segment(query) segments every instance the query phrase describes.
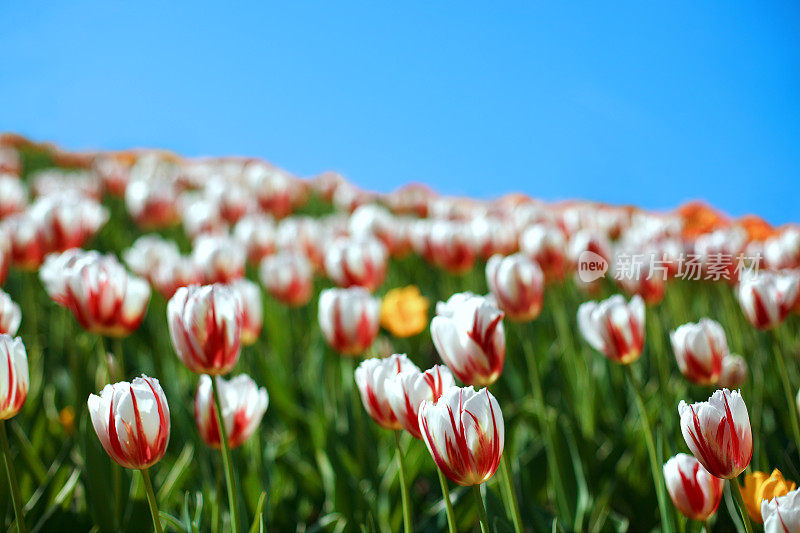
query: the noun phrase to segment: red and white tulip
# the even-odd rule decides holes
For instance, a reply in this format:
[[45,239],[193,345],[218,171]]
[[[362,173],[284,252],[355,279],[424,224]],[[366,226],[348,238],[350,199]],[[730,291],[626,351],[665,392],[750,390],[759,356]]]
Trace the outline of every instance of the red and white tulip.
[[10,419],[20,411],[27,397],[30,382],[29,377],[27,355],[22,339],[5,334],[0,334],[0,420]]
[[372,418],[383,428],[393,430],[400,430],[403,426],[392,407],[389,397],[389,383],[394,377],[409,372],[419,375],[420,369],[404,354],[394,354],[385,358],[371,358],[361,362],[355,372],[355,381],[360,393],[361,399],[365,409]]
[[702,318],[699,322],[685,324],[670,333],[671,342],[680,371],[688,380],[701,385],[712,385],[716,383],[721,375],[723,360],[730,355],[724,331],[719,323],[707,318]]
[[578,326],[583,337],[591,346],[602,353],[612,361],[623,364],[629,364],[638,359],[642,352],[644,346],[645,330],[645,309],[643,300],[639,295],[635,296],[628,302],[620,295],[615,295],[601,302],[588,301],[582,304],[578,310]]
[[385,394],[391,408],[402,427],[418,439],[422,438],[421,430],[419,426],[419,409],[423,401],[434,403],[449,389],[455,386],[455,380],[449,369],[443,365],[435,365],[434,367],[423,372],[416,370],[409,370],[405,369],[388,380],[385,386]]
[[509,256],[494,255],[488,261],[486,267],[486,277],[488,286],[493,297],[509,319],[523,322],[535,319],[541,312],[544,293],[544,275],[538,264],[521,253],[517,253]]
[[265,388],[260,388],[247,374],[241,374],[227,381],[218,375],[213,378],[207,375],[202,375],[198,384],[194,402],[194,416],[200,435],[205,443],[214,448],[221,448],[221,438],[214,400],[212,379],[216,379],[219,391],[222,415],[229,446],[232,449],[241,445],[255,433],[268,407],[269,397]]
[[326,289],[321,292],[318,305],[318,320],[324,336],[329,345],[340,354],[354,356],[362,354],[374,341],[378,333],[380,321],[381,302],[378,298],[372,297],[368,291],[361,287],[353,287],[345,289]]
[[710,474],[696,458],[687,454],[679,453],[668,460],[663,467],[663,472],[668,492],[676,508],[687,518],[698,521],[707,521],[716,511],[720,502],[724,485],[724,480]]

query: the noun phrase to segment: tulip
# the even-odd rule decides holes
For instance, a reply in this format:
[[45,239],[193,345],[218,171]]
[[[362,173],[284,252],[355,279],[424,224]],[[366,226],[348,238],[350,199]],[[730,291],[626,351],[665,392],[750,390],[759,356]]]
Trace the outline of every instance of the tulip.
[[249,187],[254,193],[259,204],[264,211],[279,219],[287,216],[305,201],[306,193],[305,188],[298,178],[265,162],[258,161],[247,166],[244,177]]
[[514,253],[518,248],[518,236],[513,226],[506,221],[494,217],[478,216],[471,220],[470,227],[474,239],[475,239],[477,252],[480,257],[487,259],[496,254],[501,255],[508,255]]
[[[666,291],[668,270],[665,266],[663,272],[655,271],[659,267],[654,266],[655,256],[647,254],[633,254],[636,255],[645,255],[644,260],[622,268],[629,268],[630,272],[625,272],[619,277],[616,280],[619,284],[628,294],[641,296],[647,305],[654,305],[663,300]],[[637,257],[630,260],[633,261],[640,261]]]
[[0,334],[6,334],[12,336],[16,335],[18,329],[21,322],[21,317],[22,317],[20,308],[11,298],[8,294],[1,290],[0,291]]
[[263,214],[250,214],[240,219],[236,224],[233,231],[234,239],[244,246],[247,251],[249,261],[256,266],[265,258],[275,252],[276,227],[272,218]]
[[785,319],[797,300],[800,283],[800,277],[795,273],[776,273],[763,271],[755,275],[743,275],[740,281],[738,291],[739,301],[743,311],[749,322],[758,329],[770,329],[776,326]]
[[470,227],[462,223],[448,220],[420,220],[412,227],[411,234],[412,243],[417,253],[430,262],[453,274],[462,274],[472,269],[477,257],[477,244]]
[[313,267],[304,254],[298,252],[284,251],[271,256],[266,257],[261,263],[259,270],[259,275],[261,282],[274,298],[292,307],[305,305],[310,300],[313,290]]
[[380,240],[392,256],[399,257],[404,255],[410,250],[411,244],[408,232],[410,219],[393,216],[386,208],[375,204],[369,204],[358,207],[351,215],[349,221],[350,234],[359,239],[367,237],[374,237]]
[[16,176],[9,174],[0,174],[0,220],[10,215],[24,211],[28,204],[28,193],[22,181]]
[[259,287],[252,281],[242,278],[227,284],[237,298],[242,312],[242,320],[241,339],[242,345],[249,346],[255,343],[261,332],[263,320],[263,309]]
[[153,230],[166,228],[177,224],[180,220],[180,214],[178,208],[178,202],[179,190],[175,182],[170,180],[160,180],[156,181],[137,179],[130,182],[125,191],[125,205],[128,213],[137,225],[145,229]]
[[[571,269],[577,269],[578,264],[582,256],[586,252],[590,252],[599,256],[609,264],[612,258],[611,249],[611,245],[607,237],[598,231],[586,229],[582,229],[573,234],[570,239],[568,245],[568,258],[571,264]],[[574,279],[579,288],[586,292],[593,293],[599,289],[599,279],[589,282],[583,281],[576,270]]]
[[420,406],[423,401],[434,403],[441,397],[443,393],[455,385],[454,377],[448,368],[442,365],[435,365],[434,367],[423,372],[416,370],[404,368],[402,372],[397,373],[384,383],[384,392],[393,413],[400,425],[417,439],[422,439],[418,416]]
[[561,229],[555,226],[540,223],[531,226],[523,232],[520,238],[520,245],[521,251],[539,264],[543,270],[547,281],[559,281],[564,279],[565,274],[568,269],[567,262],[567,246],[566,239]]
[[670,337],[674,353],[681,373],[694,383],[702,385],[712,385],[716,383],[721,373],[723,361],[729,354],[725,333],[719,323],[707,318],[703,318],[699,322],[685,324],[670,333]]
[[152,282],[153,275],[159,268],[161,264],[168,262],[173,261],[180,256],[180,251],[177,245],[174,241],[167,240],[156,234],[148,234],[140,237],[134,241],[132,247],[124,251],[122,256],[125,263],[132,272],[137,275],[146,278]]
[[388,384],[393,377],[409,372],[420,374],[420,369],[404,354],[394,354],[386,358],[373,358],[363,361],[355,371],[355,380],[365,409],[372,418],[383,428],[393,430],[401,429],[403,425],[396,415],[390,403],[388,395]]
[[794,226],[790,226],[777,235],[766,239],[764,243],[764,259],[767,266],[771,269],[775,270],[788,269],[800,267],[800,228]]
[[196,265],[190,257],[180,255],[172,257],[163,257],[153,271],[151,275],[151,283],[162,296],[167,299],[171,298],[180,287],[186,287],[191,285],[200,284],[201,280],[200,274]]
[[242,314],[238,299],[228,287],[218,284],[213,285],[181,287],[168,302],[167,311],[168,324],[172,342],[179,357],[189,370],[199,374],[220,375],[228,373],[238,361],[241,347],[241,328]]
[[676,508],[689,519],[700,521],[706,521],[717,511],[721,498],[724,484],[723,480],[710,474],[695,457],[684,453],[679,453],[668,460],[663,467],[663,472],[668,492]]
[[0,225],[0,287],[5,283],[12,259],[11,250],[11,245],[8,233],[2,225]]
[[205,284],[226,283],[244,276],[246,256],[246,252],[241,244],[228,236],[218,235],[202,235],[195,240],[192,253],[192,259],[198,268],[201,278]]
[[170,431],[170,415],[167,400],[158,380],[144,375],[130,382],[122,382],[105,386],[99,395],[91,394],[88,400],[88,406],[93,426],[102,446],[112,459],[123,467],[131,469],[146,469],[158,462],[164,455],[169,441]]
[[748,372],[748,366],[743,357],[737,354],[730,354],[722,359],[722,368],[717,385],[719,387],[732,389],[741,386],[747,378]]
[[578,324],[581,334],[591,346],[602,353],[612,361],[623,364],[630,364],[640,357],[644,344],[645,307],[642,298],[636,295],[628,303],[621,295],[615,295],[599,303],[592,301],[581,304],[578,311]]
[[193,191],[182,193],[179,199],[179,209],[182,226],[186,235],[193,239],[197,238],[202,235],[227,235],[228,227],[221,214],[219,204],[215,201],[204,196],[200,193]]
[[486,298],[469,293],[456,293],[446,302],[437,303],[437,314],[431,322],[431,333],[433,341],[439,355],[458,379],[467,384],[478,386],[488,386],[495,382],[502,372],[505,358],[505,335],[502,321],[504,314],[493,302]]
[[217,206],[217,210],[222,219],[231,224],[235,224],[249,213],[253,213],[259,208],[254,198],[252,197],[246,187],[225,179],[216,178],[206,181],[203,193],[205,197]]
[[15,416],[21,409],[27,397],[29,386],[29,378],[27,356],[25,346],[20,338],[15,338],[7,334],[0,334],[0,420],[7,420]]
[[380,316],[380,300],[371,296],[367,290],[361,287],[354,287],[346,289],[326,289],[321,292],[318,305],[318,315],[319,323],[325,338],[329,345],[341,354],[354,356],[363,353],[373,342],[378,333]]
[[539,265],[521,253],[505,256],[495,255],[490,258],[486,266],[486,273],[487,283],[492,294],[499,306],[511,320],[523,322],[535,319],[541,312],[544,289],[544,275]]
[[382,284],[386,275],[388,253],[385,246],[377,239],[370,237],[361,239],[339,239],[330,245],[325,254],[325,269],[327,274],[336,285],[343,287],[361,286],[372,292]]
[[24,529],[24,518],[20,494],[14,466],[15,461],[12,457],[8,441],[5,421],[16,415],[21,409],[27,397],[29,386],[29,378],[27,358],[25,347],[21,339],[4,334],[0,334],[0,448],[3,454],[7,472],[7,477],[16,520],[18,533],[22,533]]
[[746,474],[744,484],[741,488],[742,494],[748,514],[750,515],[751,519],[759,523],[763,523],[762,511],[762,502],[767,502],[777,497],[784,496],[788,493],[796,489],[796,485],[793,481],[786,480],[777,468],[770,474],[758,471],[748,474]]
[[[265,388],[259,388],[249,376],[241,374],[228,381],[216,376],[222,407],[222,415],[230,448],[238,447],[251,437],[257,429],[268,406],[269,398]],[[205,443],[214,448],[219,449],[221,444],[219,429],[214,402],[211,377],[204,375],[200,379],[195,396],[194,415],[199,432]]]
[[761,505],[761,514],[764,520],[764,529],[765,533],[794,533],[800,530],[800,490],[795,489],[783,496],[779,496],[768,501],[763,501]]
[[715,391],[707,402],[700,402],[690,405],[682,400],[678,408],[682,433],[687,444],[694,455],[712,475],[726,479],[733,479],[741,473],[750,462],[753,450],[751,428],[747,408],[740,392],[723,389]]
[[293,251],[302,253],[316,268],[322,268],[324,261],[324,255],[322,251],[322,240],[323,232],[320,222],[314,218],[303,216],[293,216],[281,221],[277,226],[276,245],[277,249],[283,251]]
[[421,295],[418,287],[412,285],[406,287],[391,289],[383,298],[381,310],[381,326],[388,330],[395,337],[403,338],[417,335],[426,329],[428,322],[428,313],[429,301]]
[[491,478],[499,466],[504,447],[504,425],[502,412],[496,399],[486,388],[476,391],[471,387],[452,387],[446,390],[436,402],[424,400],[420,405],[418,419],[423,439],[436,464],[451,481],[463,486],[479,485]]
[[50,297],[58,304],[70,310],[82,327],[88,331],[99,335],[119,338],[128,336],[139,327],[144,317],[150,298],[150,288],[146,281],[128,273],[114,256],[73,249],[57,255],[49,256],[40,270],[40,276]]

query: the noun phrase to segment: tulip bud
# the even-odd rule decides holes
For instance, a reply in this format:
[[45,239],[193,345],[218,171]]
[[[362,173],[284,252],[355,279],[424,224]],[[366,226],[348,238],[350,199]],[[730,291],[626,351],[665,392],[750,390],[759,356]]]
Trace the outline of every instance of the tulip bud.
[[745,315],[750,323],[758,329],[770,329],[776,326],[784,320],[798,299],[798,289],[800,285],[800,277],[795,273],[776,273],[763,271],[757,274],[743,275],[740,281],[738,292],[740,304]]
[[372,297],[363,287],[353,287],[346,289],[326,289],[321,292],[318,304],[318,317],[321,329],[328,344],[335,350],[344,355],[358,355],[364,352],[373,342],[378,333],[381,307],[380,299]]
[[628,302],[620,295],[615,295],[599,303],[592,301],[581,304],[578,311],[578,325],[581,333],[585,339],[591,346],[605,355],[612,361],[623,364],[629,364],[638,359],[643,349],[644,343],[645,308],[642,298],[637,295]]
[[454,483],[464,486],[481,484],[491,478],[498,468],[504,448],[504,424],[502,412],[496,398],[485,388],[476,392],[472,386],[463,388],[455,387],[448,388],[435,403],[426,400],[422,402],[419,408],[419,423],[423,439],[435,462],[441,471]]
[[168,302],[167,311],[169,329],[172,342],[181,361],[192,371],[199,374],[220,375],[228,373],[238,361],[241,347],[241,325],[242,315],[238,300],[231,290],[223,285],[215,285],[180,287]]
[[145,280],[129,274],[113,255],[101,255],[95,252],[73,249],[57,255],[49,256],[40,270],[40,276],[50,297],[57,303],[71,311],[81,326],[89,332],[112,337],[126,337],[138,328],[144,318],[151,295],[150,287]]
[[676,508],[689,519],[700,521],[706,521],[717,511],[721,498],[724,484],[723,480],[710,474],[695,457],[684,453],[679,453],[668,460],[663,467],[663,473],[669,494]]
[[417,374],[421,371],[405,354],[394,354],[386,358],[373,358],[363,361],[355,371],[355,378],[365,410],[383,428],[393,430],[402,429],[402,424],[398,419],[389,402],[387,387],[390,380],[395,376],[410,372]]
[[27,397],[29,386],[29,376],[26,350],[22,340],[6,334],[0,334],[0,420],[10,419],[20,411]]
[[1,290],[0,291],[0,334],[6,334],[12,336],[16,335],[18,329],[21,322],[21,317],[22,317],[20,308],[11,298],[8,294]]
[[240,243],[225,235],[202,235],[195,240],[192,253],[192,258],[200,273],[201,278],[205,284],[220,283],[226,283],[244,276],[246,256],[246,251]]
[[125,468],[134,469],[143,469],[151,467],[163,457],[169,441],[170,431],[170,414],[166,397],[157,379],[143,375],[130,382],[122,382],[106,385],[99,395],[91,394],[88,400],[88,406],[93,426],[102,446],[112,459]]
[[243,345],[248,346],[254,344],[260,335],[263,321],[263,309],[260,290],[256,284],[244,277],[227,284],[238,300],[242,313],[242,320],[241,341]]
[[729,352],[724,331],[719,323],[707,318],[703,318],[699,322],[684,324],[669,334],[680,372],[694,383],[705,385],[711,385],[716,383],[721,373],[723,360],[728,356]]
[[727,389],[716,390],[707,402],[700,402],[690,405],[682,400],[678,408],[682,433],[687,444],[694,455],[712,475],[726,479],[732,479],[739,475],[747,466],[752,458],[753,448],[751,427],[746,405],[739,391],[732,392]]
[[381,241],[371,237],[356,240],[344,238],[336,241],[329,246],[325,254],[325,269],[327,274],[336,285],[343,287],[361,286],[372,292],[382,284],[386,275],[388,256],[386,248]]
[[487,386],[495,382],[502,372],[506,353],[505,336],[502,320],[504,315],[496,305],[486,298],[469,293],[456,293],[446,302],[437,302],[437,314],[431,322],[431,334],[437,351],[442,359],[459,380],[470,385]]
[[[251,437],[258,427],[268,406],[269,398],[265,388],[260,388],[247,374],[241,374],[227,381],[219,376],[214,377],[217,381],[223,418],[230,449],[238,447]],[[214,448],[220,448],[221,437],[214,403],[212,378],[207,375],[202,375],[196,392],[194,406],[194,416],[199,432],[205,443]]]
[[489,289],[500,307],[511,320],[524,322],[535,319],[541,312],[544,289],[544,276],[539,265],[522,254],[518,253],[504,257],[496,254],[490,258],[486,266],[486,276]]
[[735,354],[730,354],[722,359],[722,369],[719,377],[718,386],[725,388],[736,388],[743,384],[747,378],[748,370],[748,365],[742,356]]
[[744,484],[741,489],[742,496],[748,513],[753,520],[762,523],[763,519],[761,511],[762,506],[762,502],[767,502],[777,497],[785,495],[796,488],[796,484],[792,481],[786,480],[777,468],[769,475],[764,472],[756,471],[750,474],[746,474]]
[[437,365],[424,372],[406,370],[393,376],[385,385],[385,393],[392,411],[401,425],[417,439],[422,439],[418,416],[420,405],[424,400],[435,404],[445,391],[455,386],[454,378],[448,367],[441,365]]
[[774,498],[768,501],[763,501],[761,505],[761,514],[764,520],[764,533],[792,533],[800,531],[800,490],[795,489],[785,495]]
[[274,255],[266,257],[261,263],[259,271],[261,282],[274,298],[292,307],[305,305],[310,300],[313,290],[313,266],[302,252],[282,251]]

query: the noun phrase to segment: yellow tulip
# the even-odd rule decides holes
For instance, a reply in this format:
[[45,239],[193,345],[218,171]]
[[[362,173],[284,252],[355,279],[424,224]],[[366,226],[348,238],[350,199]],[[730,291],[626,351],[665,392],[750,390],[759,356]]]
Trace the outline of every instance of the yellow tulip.
[[742,494],[748,513],[752,519],[760,523],[763,522],[761,514],[761,504],[763,500],[770,500],[776,497],[785,495],[796,488],[796,484],[790,480],[786,480],[778,469],[775,469],[769,476],[764,472],[756,471],[751,474],[746,474],[744,485],[742,488]]
[[429,301],[421,295],[418,287],[412,285],[407,287],[391,289],[383,298],[381,314],[381,325],[396,337],[408,337],[419,334],[427,327]]

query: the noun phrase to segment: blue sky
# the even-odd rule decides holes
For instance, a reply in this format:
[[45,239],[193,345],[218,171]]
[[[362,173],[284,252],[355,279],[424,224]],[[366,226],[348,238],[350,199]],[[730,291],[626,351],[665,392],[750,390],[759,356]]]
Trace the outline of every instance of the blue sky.
[[0,127],[73,148],[166,147],[188,155],[259,155],[302,176],[333,168],[371,190],[390,190],[409,181],[423,181],[443,192],[489,197],[516,190],[547,199],[577,197],[656,208],[672,207],[689,198],[703,198],[735,215],[754,212],[777,224],[800,218],[800,3],[764,0],[751,2],[527,2],[523,3],[403,2],[244,2],[213,6],[195,2],[19,2],[4,2],[0,10]]

